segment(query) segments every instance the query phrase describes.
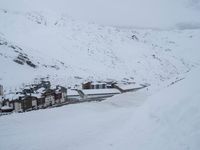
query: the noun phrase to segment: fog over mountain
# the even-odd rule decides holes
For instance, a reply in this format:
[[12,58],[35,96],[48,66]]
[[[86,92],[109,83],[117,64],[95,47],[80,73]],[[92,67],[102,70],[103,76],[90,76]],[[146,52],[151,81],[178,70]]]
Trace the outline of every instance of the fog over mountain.
[[126,27],[149,28],[167,29],[174,28],[179,28],[183,29],[188,28],[200,28],[200,10],[199,12],[200,0],[83,0],[36,0],[32,1],[28,0],[19,0],[15,1],[11,0],[0,0],[1,5],[0,8],[25,11],[47,11],[59,13],[66,14],[73,17],[73,18],[78,19],[85,21],[93,22],[104,25],[121,26]]

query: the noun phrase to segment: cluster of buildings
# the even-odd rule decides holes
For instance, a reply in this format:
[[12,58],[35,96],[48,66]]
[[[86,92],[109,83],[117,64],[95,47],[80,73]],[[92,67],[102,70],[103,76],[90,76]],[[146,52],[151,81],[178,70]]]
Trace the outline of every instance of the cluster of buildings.
[[30,88],[30,86],[24,89],[20,92],[8,93],[10,94],[4,95],[2,93],[0,101],[0,111],[3,112],[22,112],[34,110],[38,109],[45,108],[56,105],[64,103],[66,99],[67,89],[61,86],[57,86],[54,88],[49,88],[44,86],[40,87],[37,87],[32,85]]
[[90,81],[82,83],[81,87],[76,89],[68,89],[64,87],[60,86],[56,86],[52,88],[50,82],[48,81],[42,81],[40,84],[30,85],[26,87],[20,92],[10,93],[6,95],[4,95],[3,91],[3,87],[4,86],[0,85],[0,112],[6,112],[4,113],[13,112],[22,112],[40,109],[57,106],[61,106],[67,104],[80,102],[97,100],[99,101],[111,96],[122,93],[126,92],[130,92],[136,90],[146,87],[146,85],[136,85],[135,83],[123,84],[119,84],[115,82],[96,82]]

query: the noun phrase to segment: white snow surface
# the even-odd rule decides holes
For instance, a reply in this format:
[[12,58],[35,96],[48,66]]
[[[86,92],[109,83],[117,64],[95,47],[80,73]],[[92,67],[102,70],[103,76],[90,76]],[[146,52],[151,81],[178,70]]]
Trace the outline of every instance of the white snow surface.
[[199,142],[200,136],[200,107],[199,109],[200,102],[199,85],[197,84],[200,74],[200,69],[196,70],[189,73],[184,80],[179,81],[179,82],[166,88],[155,94],[149,93],[149,91],[145,89],[134,93],[128,93],[116,96],[111,98],[106,101],[100,102],[83,103],[74,105],[69,105],[58,108],[42,110],[20,114],[14,114],[7,116],[0,117],[0,149],[7,150],[42,150],[46,149],[51,150],[57,149],[62,150],[100,150],[104,149],[109,150],[120,150],[124,149],[129,150],[135,149],[140,150],[175,150],[179,149],[184,150],[198,150],[200,146]]
[[118,93],[119,95],[120,91],[118,90],[113,88],[109,89],[111,88],[107,89],[89,89],[81,90],[84,94],[88,95],[92,94],[90,95],[95,94],[110,94],[114,93],[114,94]]
[[116,84],[120,89],[125,90],[129,90],[133,89],[142,88],[145,86],[143,85],[134,83],[130,84],[126,84],[120,83],[122,84],[118,83],[120,84]]
[[67,91],[67,95],[70,96],[79,96],[78,92],[75,90],[68,89]]

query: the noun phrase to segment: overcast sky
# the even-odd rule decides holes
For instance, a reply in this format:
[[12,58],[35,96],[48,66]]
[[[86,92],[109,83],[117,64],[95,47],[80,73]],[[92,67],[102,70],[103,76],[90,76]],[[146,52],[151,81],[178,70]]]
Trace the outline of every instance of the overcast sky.
[[93,22],[104,25],[122,26],[129,27],[137,27],[144,28],[142,27],[159,28],[171,28],[176,26],[183,27],[189,27],[191,28],[196,27],[200,27],[200,0],[0,0],[0,8],[7,8],[17,10],[21,10],[30,11],[34,10],[41,11],[52,11],[58,13],[65,13],[73,17],[73,18],[85,21]]

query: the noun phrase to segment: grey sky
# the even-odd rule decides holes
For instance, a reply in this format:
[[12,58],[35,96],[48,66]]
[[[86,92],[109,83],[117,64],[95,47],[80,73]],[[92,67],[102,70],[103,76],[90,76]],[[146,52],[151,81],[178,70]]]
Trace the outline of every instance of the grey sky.
[[[169,28],[177,26],[186,27],[189,25],[191,27],[200,27],[200,12],[198,8],[200,8],[200,0],[31,0],[18,0],[18,5],[13,6],[13,9],[21,9],[29,11],[33,10],[42,11],[51,11],[59,13],[65,13],[73,17],[84,21],[95,22],[99,24],[108,25],[132,27]],[[2,8],[11,7],[6,5],[12,4],[13,0],[0,0],[0,7]]]

